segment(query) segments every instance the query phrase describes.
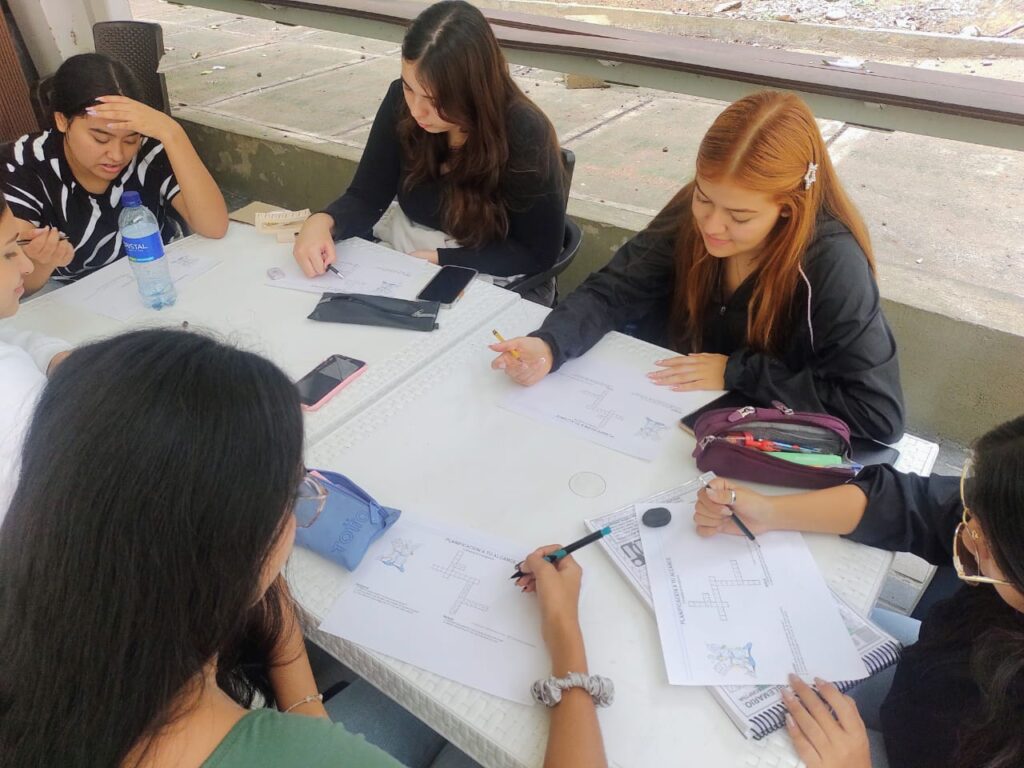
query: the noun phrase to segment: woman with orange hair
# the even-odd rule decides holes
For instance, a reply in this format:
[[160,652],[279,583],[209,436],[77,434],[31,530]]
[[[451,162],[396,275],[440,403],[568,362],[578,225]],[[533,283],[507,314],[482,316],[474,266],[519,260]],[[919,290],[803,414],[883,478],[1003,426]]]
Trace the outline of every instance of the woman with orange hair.
[[796,410],[831,413],[847,421],[854,435],[893,443],[903,434],[904,412],[895,341],[881,310],[870,238],[863,221],[840,184],[813,116],[806,104],[795,95],[768,91],[752,94],[730,105],[714,122],[698,149],[695,178],[680,190],[645,230],[621,247],[606,267],[595,273],[554,310],[536,332],[491,347],[502,354],[492,363],[522,385],[531,385],[569,359],[582,355],[611,330],[623,330],[681,353],[656,362],[658,369],[648,375],[654,384],[678,390],[736,390],[758,405],[779,401]]

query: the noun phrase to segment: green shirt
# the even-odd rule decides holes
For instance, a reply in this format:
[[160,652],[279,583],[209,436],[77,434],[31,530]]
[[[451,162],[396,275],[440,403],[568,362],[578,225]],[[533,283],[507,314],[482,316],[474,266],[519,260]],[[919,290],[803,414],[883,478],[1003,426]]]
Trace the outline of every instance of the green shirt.
[[350,733],[341,726],[325,719],[293,714],[286,714],[270,709],[258,709],[248,713],[236,724],[204,763],[202,768],[251,768],[258,765],[278,768],[400,768],[400,764],[382,750],[366,741],[363,736]]

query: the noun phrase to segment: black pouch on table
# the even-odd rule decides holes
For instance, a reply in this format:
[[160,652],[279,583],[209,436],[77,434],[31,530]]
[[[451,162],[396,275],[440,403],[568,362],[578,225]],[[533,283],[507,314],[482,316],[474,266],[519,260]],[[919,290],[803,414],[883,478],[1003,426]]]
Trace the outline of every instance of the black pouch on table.
[[387,327],[421,331],[431,331],[437,328],[437,319],[440,309],[439,302],[405,300],[373,295],[342,293],[324,293],[313,311],[307,318],[319,321]]

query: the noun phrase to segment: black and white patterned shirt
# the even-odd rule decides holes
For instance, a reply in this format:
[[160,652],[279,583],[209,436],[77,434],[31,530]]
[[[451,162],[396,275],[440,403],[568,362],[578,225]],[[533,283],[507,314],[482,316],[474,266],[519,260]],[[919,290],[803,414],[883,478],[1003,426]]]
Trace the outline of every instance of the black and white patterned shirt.
[[117,225],[123,191],[138,191],[143,204],[158,218],[164,243],[168,242],[181,233],[180,224],[170,204],[180,189],[162,144],[151,138],[143,137],[136,155],[103,194],[92,194],[77,182],[65,157],[63,134],[51,129],[42,133],[22,136],[5,150],[0,161],[5,172],[0,175],[0,187],[14,215],[39,227],[52,226],[68,236],[75,249],[74,258],[68,266],[56,269],[51,277],[60,282],[72,282],[122,257],[121,237]]

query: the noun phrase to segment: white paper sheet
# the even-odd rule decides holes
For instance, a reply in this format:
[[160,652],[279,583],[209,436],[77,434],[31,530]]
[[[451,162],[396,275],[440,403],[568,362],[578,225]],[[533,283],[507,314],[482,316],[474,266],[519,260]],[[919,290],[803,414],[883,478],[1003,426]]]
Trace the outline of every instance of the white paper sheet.
[[330,271],[316,278],[308,278],[290,256],[267,272],[266,285],[315,293],[333,292],[352,293],[413,299],[429,279],[433,270],[428,262],[359,238],[351,238],[335,244],[337,259],[333,266],[341,273],[342,278]]
[[[635,504],[629,504],[614,511],[597,517],[587,519],[583,522],[589,531],[597,531],[609,526],[613,532],[600,540],[599,545],[605,549],[616,566],[652,610],[653,602]],[[709,472],[685,484],[648,497],[640,503],[663,506],[667,503],[683,503],[691,510],[700,489],[715,477],[714,473]]]
[[[54,301],[70,306],[82,308],[122,321],[127,321],[149,310],[143,305],[127,258],[122,258],[79,281],[64,286],[52,293]],[[210,253],[194,253],[185,248],[172,248],[165,252],[171,276],[180,294],[182,285],[222,263],[220,257]]]
[[338,598],[319,626],[322,630],[458,682],[513,701],[531,704],[530,688],[533,682],[549,674],[549,660],[542,641],[536,595],[521,593],[510,578],[519,562],[531,549],[477,532],[421,520],[414,520],[407,514],[372,546],[354,574],[354,581]]
[[591,441],[649,462],[658,455],[669,431],[676,429],[678,420],[723,394],[718,391],[676,392],[654,385],[645,374],[655,368],[653,361],[649,369],[608,364],[585,356],[566,363],[558,370],[531,387],[517,389],[503,401],[502,406],[515,412],[568,429]]
[[669,683],[681,685],[725,685],[784,684],[792,671],[806,679],[816,676],[829,680],[857,680],[868,674],[839,612],[838,607],[799,532],[772,532],[760,535],[755,543],[741,536],[720,535],[707,539],[699,538],[692,522],[692,504],[640,504],[635,507],[639,519],[647,509],[661,505],[673,513],[671,523],[658,529],[639,525]]

